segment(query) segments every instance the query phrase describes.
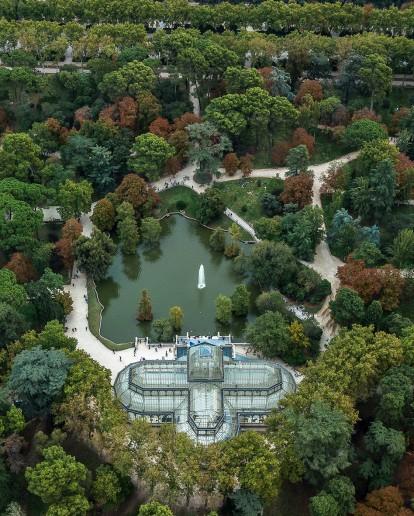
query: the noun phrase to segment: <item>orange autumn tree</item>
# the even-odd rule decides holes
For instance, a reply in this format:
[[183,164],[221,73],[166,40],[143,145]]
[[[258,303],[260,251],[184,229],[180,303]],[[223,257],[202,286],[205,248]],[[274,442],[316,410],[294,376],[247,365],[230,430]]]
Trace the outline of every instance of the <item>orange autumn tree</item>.
[[315,142],[315,138],[308,133],[305,128],[297,128],[294,132],[292,136],[292,147],[296,147],[299,145],[304,145],[307,147],[310,157],[314,151]]
[[286,178],[284,185],[284,189],[280,197],[281,201],[285,204],[297,204],[300,209],[301,209],[312,202],[313,190],[313,175],[302,173],[297,175]]
[[380,268],[366,268],[364,260],[353,259],[350,255],[344,265],[338,268],[337,275],[341,282],[341,286],[348,287],[356,291],[366,304],[375,299],[379,300],[384,310],[391,311],[398,307],[405,282],[399,270],[391,265],[386,265]]
[[73,267],[74,261],[74,243],[79,237],[82,233],[82,226],[76,219],[72,218],[67,220],[62,229],[62,238],[56,242],[55,246],[55,250],[57,254],[61,259],[65,269],[69,270]]
[[166,118],[161,117],[157,117],[149,126],[149,132],[150,132],[158,136],[165,138],[167,138],[170,133],[171,132],[173,127],[170,124]]
[[272,148],[271,155],[272,163],[276,165],[280,166],[284,165],[287,157],[288,153],[292,146],[291,144],[285,141],[283,141],[275,144]]
[[320,82],[316,80],[307,80],[309,79],[303,81],[300,85],[298,92],[295,98],[295,104],[301,104],[303,100],[306,95],[310,95],[315,101],[319,101],[323,99],[323,91],[322,86]]
[[365,501],[357,504],[355,512],[355,516],[406,516],[414,514],[411,510],[404,508],[404,501],[401,493],[397,487],[393,486],[389,486],[370,492],[366,497]]
[[239,167],[239,159],[235,153],[227,153],[224,158],[223,161],[223,166],[226,172],[229,176],[234,176],[237,171]]
[[9,261],[4,267],[12,271],[15,275],[18,283],[26,283],[35,279],[37,275],[32,263],[22,252],[13,253]]

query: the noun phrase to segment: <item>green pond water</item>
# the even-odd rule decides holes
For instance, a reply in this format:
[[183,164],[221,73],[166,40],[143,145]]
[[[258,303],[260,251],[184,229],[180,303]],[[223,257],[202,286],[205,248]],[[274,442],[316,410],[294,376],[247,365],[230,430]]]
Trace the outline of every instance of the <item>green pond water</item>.
[[[137,308],[142,289],[148,289],[151,299],[154,319],[168,317],[169,308],[175,305],[181,306],[184,312],[184,318],[181,333],[185,335],[187,331],[194,335],[211,335],[219,331],[223,334],[231,333],[237,341],[241,339],[247,322],[255,317],[252,308],[247,318],[234,318],[230,326],[224,326],[215,321],[215,300],[218,294],[231,295],[237,285],[244,281],[233,271],[232,262],[220,253],[213,252],[208,243],[211,232],[196,223],[179,216],[173,216],[163,222],[163,233],[159,247],[149,250],[140,245],[136,256],[124,256],[118,251],[109,270],[106,278],[96,286],[103,307],[101,331],[102,335],[118,343],[132,341],[135,336],[151,336],[151,323],[141,323],[136,320]],[[204,264],[206,287],[201,290],[197,289],[199,265]],[[247,244],[243,246],[243,252],[250,252]]]

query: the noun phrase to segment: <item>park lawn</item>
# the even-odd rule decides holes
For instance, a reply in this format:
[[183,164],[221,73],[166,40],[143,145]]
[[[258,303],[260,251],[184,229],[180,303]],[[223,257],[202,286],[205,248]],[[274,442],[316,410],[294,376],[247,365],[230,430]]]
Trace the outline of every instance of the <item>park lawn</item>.
[[317,130],[314,135],[315,139],[315,144],[314,151],[310,159],[310,164],[313,165],[319,164],[334,160],[339,158],[345,154],[350,150],[346,149],[344,145],[339,142],[335,141],[328,135],[321,131]]
[[261,206],[261,196],[267,191],[271,191],[271,186],[274,181],[273,179],[261,179],[244,179],[217,183],[216,186],[222,193],[224,202],[226,206],[248,222],[253,223],[258,219],[264,215]]
[[198,194],[188,187],[182,186],[177,186],[163,191],[158,194],[161,200],[159,211],[160,217],[167,213],[182,210],[183,208],[177,206],[177,202],[184,203],[185,205],[184,210],[187,215],[191,217],[196,217],[199,204]]

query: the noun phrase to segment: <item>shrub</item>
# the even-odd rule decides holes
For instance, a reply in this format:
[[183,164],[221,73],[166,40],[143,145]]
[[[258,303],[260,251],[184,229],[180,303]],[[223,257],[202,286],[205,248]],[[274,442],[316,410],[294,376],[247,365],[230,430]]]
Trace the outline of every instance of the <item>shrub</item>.
[[360,119],[350,124],[345,130],[343,136],[343,143],[353,150],[359,148],[365,143],[376,140],[387,139],[387,133],[383,126],[376,122],[368,119]]

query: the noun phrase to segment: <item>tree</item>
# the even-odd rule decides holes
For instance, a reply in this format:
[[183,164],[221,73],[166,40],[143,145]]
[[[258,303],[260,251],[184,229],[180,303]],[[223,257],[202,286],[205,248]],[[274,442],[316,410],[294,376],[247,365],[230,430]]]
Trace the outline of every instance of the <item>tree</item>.
[[281,294],[276,290],[269,291],[263,292],[256,298],[256,306],[260,314],[262,314],[268,311],[275,312],[285,313],[287,309],[286,307],[286,303]]
[[[49,410],[51,404],[61,393],[67,374],[70,362],[63,352],[58,350],[43,350],[39,345],[29,350],[24,350],[16,356],[13,363],[9,379],[7,383],[7,388],[14,399],[19,400],[25,412],[28,416],[43,414]],[[36,371],[36,375],[33,375],[33,371]]]
[[382,320],[383,316],[383,311],[382,306],[380,302],[374,299],[368,306],[366,310],[365,316],[365,320],[366,324],[372,324],[377,331],[381,325]]
[[239,167],[239,159],[235,153],[227,153],[224,158],[223,161],[223,166],[226,172],[229,176],[234,176],[237,171]]
[[342,514],[339,505],[335,499],[332,495],[323,491],[315,496],[311,497],[310,502],[310,516],[336,516]]
[[288,326],[283,317],[279,312],[266,312],[255,319],[255,321],[247,326],[246,333],[246,340],[259,352],[266,358],[284,357],[287,353],[291,344],[291,339]]
[[257,238],[272,241],[270,240],[276,241],[280,240],[282,230],[281,225],[281,217],[266,218],[268,217],[261,217],[254,222],[254,228]]
[[26,322],[22,314],[14,307],[6,303],[0,302],[0,342],[2,346],[4,346],[18,339],[26,329]]
[[296,176],[301,173],[305,173],[307,171],[309,164],[309,152],[307,146],[303,144],[301,144],[290,149],[287,155],[286,162],[289,169],[287,176]]
[[155,85],[156,78],[153,69],[138,61],[132,61],[115,71],[104,75],[102,82],[99,85],[99,89],[112,100],[129,95],[135,97],[139,94],[146,91],[151,91]]
[[392,161],[388,159],[379,163],[377,167],[370,172],[368,178],[364,177],[360,177],[356,178],[354,185],[350,190],[350,195],[354,209],[359,215],[367,217],[376,221],[381,220],[385,213],[389,213],[393,207],[396,194],[396,183],[395,170]]
[[346,146],[352,149],[357,149],[367,142],[372,142],[378,140],[383,140],[387,139],[387,134],[383,126],[376,122],[366,119],[362,119],[354,122],[347,126],[343,135],[343,141]]
[[52,320],[47,322],[43,329],[37,336],[32,345],[33,346],[39,346],[43,349],[48,350],[54,349],[59,350],[74,351],[77,344],[76,338],[66,336],[64,327],[58,320]]
[[41,150],[39,146],[35,144],[28,134],[16,132],[17,133],[10,133],[5,135],[2,141],[2,147],[0,151],[0,179],[12,177],[24,182],[34,182],[38,177],[39,172],[42,166],[42,162],[40,158]]
[[374,514],[400,515],[403,516],[404,504],[404,499],[398,487],[392,486],[388,486],[383,488],[372,491],[367,495],[365,501],[357,504],[356,507],[355,516],[370,516]]
[[82,226],[80,222],[73,218],[71,218],[66,221],[62,228],[62,238],[67,239],[73,242],[82,234]]
[[138,516],[173,516],[173,513],[169,507],[159,502],[154,501],[141,505],[138,512]]
[[147,133],[138,136],[135,138],[135,142],[131,149],[131,156],[128,163],[131,168],[136,172],[145,176],[151,181],[154,181],[158,179],[163,171],[166,161],[173,156],[175,152],[173,147],[163,138],[151,133]]
[[184,315],[184,313],[181,307],[179,306],[174,306],[170,308],[169,312],[169,316],[171,324],[173,328],[173,329],[177,331],[181,329]]
[[95,206],[91,218],[92,223],[96,226],[99,230],[104,232],[112,230],[115,224],[115,210],[113,205],[111,201],[107,198],[103,198],[98,201]]
[[301,128],[296,128],[292,136],[292,144],[294,148],[301,145],[305,145],[308,151],[308,155],[310,156],[313,154],[315,142],[315,138],[308,133],[305,129]]
[[30,259],[26,257],[23,253],[13,253],[8,263],[4,267],[10,270],[15,274],[16,280],[20,283],[26,283],[36,278],[36,272]]
[[296,255],[303,260],[312,261],[315,253],[316,247],[321,241],[324,234],[323,227],[324,221],[322,208],[315,206],[306,206],[299,212],[286,215],[282,220],[281,232],[284,240],[292,247]]
[[353,324],[363,321],[365,310],[363,301],[354,290],[347,288],[340,288],[337,293],[335,300],[331,301],[329,305],[330,307],[333,319],[340,325],[349,327]]
[[301,83],[297,94],[295,98],[295,104],[302,104],[303,100],[306,95],[310,95],[313,99],[317,101],[321,101],[323,97],[323,91],[322,86],[320,82],[316,80],[305,80]]
[[295,450],[298,456],[303,462],[305,469],[305,478],[316,485],[322,481],[326,481],[337,475],[350,464],[350,460],[352,426],[345,416],[338,408],[334,408],[324,401],[313,401],[307,412],[298,412],[289,408],[285,410],[285,416],[294,433]]
[[363,241],[355,250],[352,254],[352,258],[355,260],[363,260],[367,267],[374,267],[380,265],[385,260],[384,256],[378,246],[372,242],[368,241]]
[[249,260],[249,270],[251,273],[253,281],[258,284],[263,288],[277,288],[288,284],[294,277],[297,271],[297,265],[291,249],[285,244],[265,241],[262,241],[255,245]]
[[313,192],[313,176],[305,173],[300,174],[295,176],[287,177],[284,184],[284,189],[279,199],[285,204],[297,204],[300,209],[312,202]]
[[233,507],[232,513],[236,516],[250,516],[254,515],[257,516],[263,513],[263,506],[261,502],[260,497],[248,490],[244,489],[239,489],[229,495],[229,499],[231,500]]
[[66,180],[59,190],[58,199],[60,205],[58,211],[64,220],[74,217],[78,218],[82,213],[86,213],[90,211],[91,203],[91,199],[93,191],[91,184],[87,181],[84,180],[78,183],[70,180]]
[[126,254],[135,254],[139,238],[138,227],[134,215],[134,207],[129,203],[124,200],[117,208],[117,228],[119,239],[120,239],[122,252]]
[[371,489],[384,487],[392,482],[395,470],[397,465],[405,453],[406,445],[404,434],[402,432],[386,427],[381,421],[374,421],[370,426],[364,438],[366,454],[366,460],[360,465],[360,472],[363,477],[369,480],[369,485]]
[[[86,482],[88,470],[84,465],[76,460],[73,456],[66,454],[62,447],[54,445],[43,449],[43,455],[44,459],[35,466],[26,468],[25,477],[28,483],[28,491],[40,497],[44,503],[51,504],[48,511],[52,514],[73,514],[86,515],[89,508],[89,504],[84,496],[85,492],[84,486]],[[65,513],[58,512],[58,508],[70,507],[71,505],[76,507],[79,512],[66,511]],[[78,497],[82,498],[83,503],[79,503]]]
[[199,200],[199,207],[197,213],[197,217],[201,223],[205,224],[209,223],[220,216],[224,210],[225,206],[223,200],[221,192],[216,188],[208,188],[205,192],[200,195]]
[[232,302],[230,298],[224,295],[219,294],[216,299],[215,304],[216,308],[215,313],[216,318],[220,323],[225,324],[229,324],[231,320]]
[[220,252],[224,251],[225,245],[225,235],[224,231],[220,228],[216,228],[212,233],[209,239],[209,244],[211,248],[215,251]]
[[54,319],[64,321],[64,309],[60,297],[63,291],[64,282],[63,277],[59,274],[53,273],[50,268],[46,268],[39,280],[26,284],[26,290],[29,303],[27,310],[27,316],[31,320],[33,325],[40,327],[46,324],[49,320]]
[[400,231],[396,237],[394,238],[391,250],[394,264],[400,268],[414,268],[414,230],[406,228]]
[[242,156],[241,155],[239,162],[239,167],[241,171],[243,177],[248,177],[251,173],[253,168],[252,161],[252,155],[250,154],[246,154]]
[[92,485],[92,495],[98,506],[102,507],[105,506],[111,506],[115,505],[119,502],[121,497],[122,487],[118,476],[112,467],[108,465],[100,465],[96,470],[96,475]]
[[141,217],[150,214],[152,210],[158,203],[159,199],[155,192],[149,184],[145,182],[145,180],[135,174],[127,174],[115,191],[115,193],[120,202],[125,201],[131,203],[134,208],[137,217]]
[[139,302],[137,318],[140,321],[151,321],[153,317],[152,310],[151,301],[147,290],[144,289],[141,294],[141,298]]
[[37,237],[38,231],[42,223],[43,217],[41,210],[34,210],[25,202],[17,200],[12,195],[0,193],[0,249],[6,252],[15,251],[21,251],[29,256],[39,247],[39,242]]
[[244,93],[247,89],[255,87],[263,87],[263,79],[259,72],[254,68],[230,67],[226,69],[224,76],[224,80],[226,81],[226,89],[228,93]]
[[75,255],[79,268],[85,272],[96,281],[103,279],[112,261],[112,257],[116,251],[116,247],[109,236],[95,228],[92,232],[91,237],[80,236],[75,244]]
[[161,223],[156,219],[152,217],[148,217],[143,219],[142,218],[141,229],[142,239],[145,244],[150,246],[154,246],[158,244],[160,240],[162,230]]
[[174,330],[171,322],[169,318],[164,318],[160,319],[155,319],[152,326],[154,331],[159,342],[171,342]]
[[17,309],[20,309],[26,303],[27,299],[24,287],[17,283],[15,273],[8,269],[4,268],[0,270],[0,302],[8,305]]
[[217,174],[221,159],[226,151],[231,151],[232,147],[229,138],[221,133],[212,123],[208,122],[190,124],[186,129],[189,135],[190,141],[190,146],[188,154],[190,161],[199,164],[196,173],[196,178],[202,183],[209,183],[213,175]]
[[373,110],[374,100],[380,101],[384,98],[391,88],[393,76],[393,70],[386,63],[384,57],[378,54],[370,54],[363,58],[361,66],[358,71],[358,76],[362,83],[371,94],[370,107],[371,111]]
[[250,295],[246,285],[242,284],[237,286],[231,297],[232,309],[233,313],[237,316],[246,316],[249,310],[249,303]]

